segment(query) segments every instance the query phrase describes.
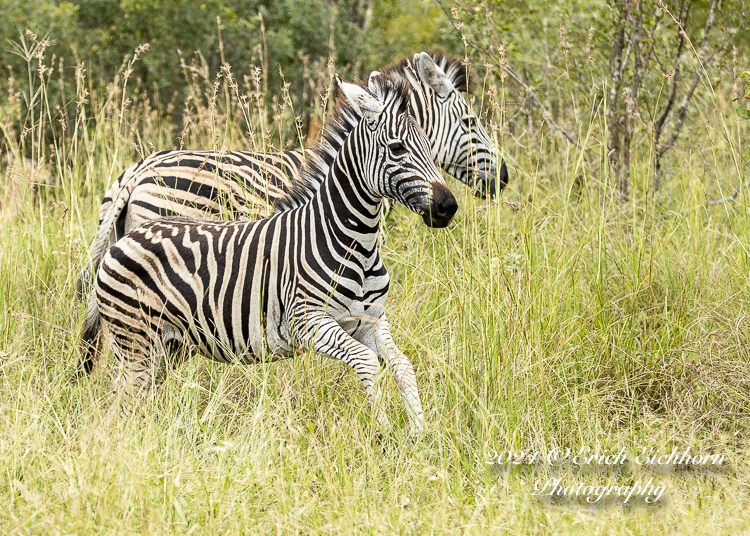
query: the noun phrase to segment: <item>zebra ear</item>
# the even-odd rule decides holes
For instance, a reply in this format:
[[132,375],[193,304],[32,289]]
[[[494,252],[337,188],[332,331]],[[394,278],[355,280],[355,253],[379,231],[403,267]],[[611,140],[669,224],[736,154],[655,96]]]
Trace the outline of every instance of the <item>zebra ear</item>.
[[393,83],[390,77],[378,71],[373,71],[370,75],[368,81],[368,89],[371,95],[380,100],[385,100],[385,96],[389,88],[393,88]]
[[355,84],[343,82],[337,74],[336,80],[340,88],[344,94],[348,102],[353,107],[354,111],[369,121],[376,121],[385,107],[384,103],[379,100],[363,88]]
[[377,77],[381,75],[382,74],[378,71],[372,71],[372,72],[369,77],[368,82],[368,88],[369,88],[371,92],[373,92],[377,90],[377,83],[376,81]]
[[442,69],[438,66],[430,55],[425,52],[422,52],[413,56],[413,62],[416,67],[417,71],[422,82],[434,90],[441,96],[446,96],[454,89],[454,85]]

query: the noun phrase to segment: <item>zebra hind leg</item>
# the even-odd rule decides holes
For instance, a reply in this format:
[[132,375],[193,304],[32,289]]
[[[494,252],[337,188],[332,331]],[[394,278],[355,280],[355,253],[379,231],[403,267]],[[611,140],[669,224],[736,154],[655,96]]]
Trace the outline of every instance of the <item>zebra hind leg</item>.
[[139,404],[153,393],[154,389],[164,381],[167,368],[165,346],[161,340],[157,340],[149,347],[145,346],[125,348],[113,337],[112,345],[122,369],[117,380],[122,397],[120,402],[121,412],[124,416],[130,414]]

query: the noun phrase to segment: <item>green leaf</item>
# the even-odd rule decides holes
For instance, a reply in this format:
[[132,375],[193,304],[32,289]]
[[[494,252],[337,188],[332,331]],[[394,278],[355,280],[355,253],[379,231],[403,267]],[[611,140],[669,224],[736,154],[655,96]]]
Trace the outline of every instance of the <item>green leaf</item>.
[[739,75],[739,79],[740,78],[747,76],[750,76],[750,71],[745,71]]
[[750,110],[747,109],[742,107],[738,107],[736,110],[739,117],[743,119],[750,119]]

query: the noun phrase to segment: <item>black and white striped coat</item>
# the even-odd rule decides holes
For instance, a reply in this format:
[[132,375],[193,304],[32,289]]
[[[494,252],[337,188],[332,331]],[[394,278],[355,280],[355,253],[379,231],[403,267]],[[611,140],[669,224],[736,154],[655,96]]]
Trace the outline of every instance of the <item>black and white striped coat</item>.
[[346,98],[326,127],[322,140],[312,149],[303,177],[283,200],[285,207],[272,216],[252,222],[223,222],[172,217],[147,223],[117,242],[104,257],[97,275],[82,334],[83,368],[90,371],[101,343],[101,324],[107,327],[117,357],[124,369],[122,380],[125,406],[165,376],[167,348],[173,343],[197,348],[200,353],[215,360],[253,362],[290,356],[305,349],[346,362],[356,371],[368,394],[381,427],[388,427],[388,419],[380,407],[379,357],[387,364],[402,393],[413,434],[423,430],[423,414],[413,367],[393,342],[383,310],[390,279],[377,249],[382,201],[386,198],[400,202],[421,215],[428,226],[447,227],[458,206],[432,160],[428,138],[407,111],[408,92],[405,84],[379,75],[370,80],[369,91],[351,83],[341,85]]
[[[99,228],[91,249],[89,260],[77,282],[78,294],[82,295],[103,255],[116,239],[143,223],[162,216],[178,215],[197,218],[251,220],[270,214],[277,200],[284,196],[294,180],[299,178],[304,154],[298,151],[270,154],[236,151],[221,153],[213,151],[165,151],[150,156],[125,171],[109,189],[100,207]],[[411,91],[409,102],[410,112],[427,134],[434,162],[452,176],[473,187],[478,196],[493,195],[504,188],[508,179],[505,162],[497,170],[495,150],[487,134],[461,92],[467,91],[468,68],[460,60],[444,55],[422,53],[414,55],[410,64],[405,60],[381,70],[380,75],[408,81]]]

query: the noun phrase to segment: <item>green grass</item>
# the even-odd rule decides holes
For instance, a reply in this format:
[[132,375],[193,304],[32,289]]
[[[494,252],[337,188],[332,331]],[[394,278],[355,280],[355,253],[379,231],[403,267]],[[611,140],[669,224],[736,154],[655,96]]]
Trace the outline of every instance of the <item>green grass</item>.
[[[240,533],[309,534],[533,533],[538,534],[738,534],[749,529],[750,342],[748,284],[750,224],[745,197],[729,204],[705,204],[743,181],[726,141],[719,138],[715,154],[699,124],[673,156],[667,186],[657,194],[648,191],[651,175],[647,143],[636,154],[632,196],[626,203],[611,194],[609,177],[548,134],[527,142],[529,151],[507,140],[502,149],[512,166],[511,183],[501,202],[477,201],[452,181],[462,210],[448,230],[428,230],[417,217],[398,206],[389,220],[383,253],[394,283],[387,307],[396,342],[415,364],[428,430],[422,442],[411,441],[403,405],[390,377],[384,379],[388,415],[394,423],[394,434],[378,439],[360,381],[345,365],[312,355],[250,367],[220,365],[196,356],[176,369],[138,415],[119,418],[112,389],[116,373],[111,354],[89,379],[76,380],[77,336],[84,307],[74,297],[74,281],[95,230],[98,204],[108,183],[137,158],[130,141],[148,154],[148,139],[159,149],[175,147],[179,132],[134,105],[118,120],[122,97],[115,88],[111,99],[92,97],[92,111],[54,139],[62,166],[54,185],[28,186],[3,167],[0,254],[0,532],[24,534]],[[599,472],[541,463],[500,472],[486,463],[492,451],[578,449],[587,445],[604,453],[626,447],[632,459],[643,446],[725,454],[726,465],[714,473],[678,468],[653,471],[639,466]],[[548,505],[532,495],[535,481],[560,476],[566,484],[629,484],[650,478],[666,488],[664,507]],[[231,148],[243,148],[240,114],[225,115],[232,102],[216,112],[217,129],[210,133],[197,121],[185,137],[185,147],[210,147],[218,140]],[[603,151],[597,115],[585,140],[595,156]],[[49,151],[6,129],[5,146]],[[731,139],[748,142],[746,126],[728,125]],[[0,123],[9,124],[16,111],[0,110]],[[44,121],[44,103],[38,103],[37,121]]]

